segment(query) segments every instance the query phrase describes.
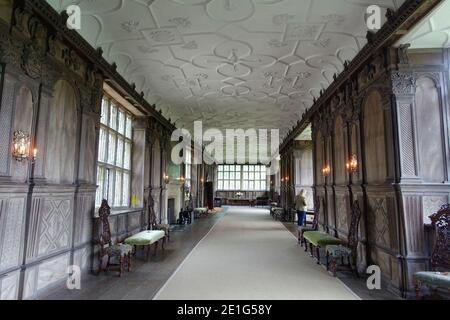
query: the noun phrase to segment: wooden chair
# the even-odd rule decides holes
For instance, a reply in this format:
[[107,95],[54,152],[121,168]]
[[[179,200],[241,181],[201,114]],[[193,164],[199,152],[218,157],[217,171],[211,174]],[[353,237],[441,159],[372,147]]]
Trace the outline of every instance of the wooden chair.
[[315,203],[314,214],[314,218],[311,226],[302,226],[298,227],[298,242],[302,247],[304,243],[306,244],[304,237],[304,233],[308,231],[317,231],[318,229],[318,221],[320,209],[320,198],[316,196]]
[[149,213],[148,220],[149,218],[148,230],[161,230],[165,232],[165,236],[169,242],[170,240],[170,225],[168,224],[158,224],[157,222],[157,218],[154,209],[154,200],[151,194],[151,192],[149,192],[149,196],[147,201],[148,215]]
[[436,230],[436,240],[431,258],[432,271],[426,272],[419,272],[414,274],[415,288],[417,298],[419,299],[421,295],[421,291],[423,284],[432,289],[436,292],[439,289],[445,289],[450,290],[450,205],[446,204],[436,213],[430,216],[433,226]]
[[358,240],[358,235],[359,225],[361,217],[361,211],[358,200],[355,200],[352,206],[351,215],[351,221],[348,236],[347,246],[341,245],[330,245],[326,246],[326,260],[327,270],[331,271],[334,277],[336,276],[337,268],[337,261],[340,259],[343,265],[346,258],[347,260],[347,264],[350,269],[354,264],[357,277],[358,275],[356,263]]
[[[119,243],[114,245],[112,243],[112,239],[108,217],[110,216],[110,206],[108,205],[107,200],[103,200],[101,206],[99,210],[99,215],[102,226],[102,231],[99,242],[100,247],[99,256],[99,269],[97,273],[98,275],[102,271],[108,272],[110,266],[119,266],[119,277],[121,277],[126,263],[128,271],[131,271],[131,261],[132,247],[126,244]],[[107,256],[107,263],[105,267],[106,268],[102,268],[103,262],[105,256]],[[117,264],[111,264],[111,258],[119,260]]]

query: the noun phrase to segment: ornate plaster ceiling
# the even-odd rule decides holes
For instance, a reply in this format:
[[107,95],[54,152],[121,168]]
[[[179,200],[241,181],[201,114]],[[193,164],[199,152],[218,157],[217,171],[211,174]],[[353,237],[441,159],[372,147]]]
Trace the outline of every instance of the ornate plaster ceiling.
[[364,17],[368,5],[378,4],[383,10],[388,7],[397,9],[404,0],[126,0],[47,0],[58,12],[65,10],[69,4],[78,4],[82,11],[82,28],[79,32],[95,47],[101,46],[108,61],[117,63],[119,72],[131,83],[135,83],[138,91],[143,91],[148,101],[153,104],[180,127],[192,128],[194,120],[202,120],[206,128],[279,128],[281,138],[294,126],[322,89],[326,89],[333,80],[333,75],[342,71],[344,62],[353,58],[366,42],[365,35],[367,30]]
[[450,0],[444,0],[442,4],[437,7],[422,21],[410,32],[400,40],[400,44],[404,44],[408,43],[411,44],[411,49],[436,48],[450,48]]

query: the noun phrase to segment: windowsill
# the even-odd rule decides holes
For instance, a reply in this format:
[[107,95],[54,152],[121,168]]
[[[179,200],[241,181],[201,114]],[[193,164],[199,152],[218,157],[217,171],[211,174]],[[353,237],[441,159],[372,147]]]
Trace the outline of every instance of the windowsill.
[[[111,208],[111,216],[115,216],[124,214],[128,214],[136,212],[140,212],[144,210],[143,206],[139,208]],[[99,218],[98,212],[99,208],[96,208],[94,218]]]

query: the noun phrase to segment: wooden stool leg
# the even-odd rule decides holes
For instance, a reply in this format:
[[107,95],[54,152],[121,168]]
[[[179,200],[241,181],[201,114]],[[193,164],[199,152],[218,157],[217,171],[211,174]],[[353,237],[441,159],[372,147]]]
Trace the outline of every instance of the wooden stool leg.
[[132,253],[129,253],[128,256],[127,267],[128,265],[128,272],[131,272],[131,257]]
[[150,255],[151,245],[148,245],[146,249],[146,260],[148,263]]
[[330,269],[334,277],[336,277],[337,267],[337,262],[335,257],[333,257],[331,258]]
[[124,260],[125,256],[120,256],[119,261],[119,277],[121,277],[123,272],[124,266]]
[[330,268],[329,267],[329,254],[327,250],[326,255],[326,269],[328,272]]
[[313,258],[314,256],[313,249],[313,245],[311,242],[309,245],[310,249],[310,253]]
[[416,299],[419,300],[421,299],[421,287],[422,285],[420,281],[416,281],[415,286]]
[[318,245],[316,248],[317,260],[317,264],[321,265],[320,264],[320,248]]

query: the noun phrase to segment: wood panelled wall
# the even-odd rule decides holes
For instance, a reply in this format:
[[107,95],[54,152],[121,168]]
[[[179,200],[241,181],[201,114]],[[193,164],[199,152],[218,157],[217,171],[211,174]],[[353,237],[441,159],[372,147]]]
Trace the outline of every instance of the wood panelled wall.
[[[358,269],[364,273],[368,265],[376,264],[381,267],[384,287],[400,295],[409,296],[413,292],[412,273],[429,268],[430,249],[434,240],[429,227],[427,217],[438,210],[442,204],[449,203],[450,187],[448,174],[449,169],[448,91],[449,87],[449,51],[442,49],[407,51],[403,48],[386,48],[374,53],[365,65],[353,73],[346,83],[337,90],[332,98],[316,112],[312,118],[314,153],[314,184],[315,196],[321,201],[320,218],[320,229],[346,240],[348,233],[351,201],[358,199],[364,204],[364,212],[360,227],[358,254]],[[356,173],[347,172],[345,165],[353,153],[357,155],[359,167]],[[325,178],[321,169],[327,165],[331,168],[331,175]],[[283,152],[288,160],[290,149],[286,148]]]
[[[117,76],[109,78],[95,65],[91,64],[92,55],[80,51],[67,40],[72,34],[59,29],[38,18],[36,8],[29,7],[30,3],[19,1],[0,1],[0,231],[0,299],[29,299],[38,297],[53,286],[63,286],[67,278],[67,266],[78,264],[86,273],[96,268],[95,244],[98,234],[95,206],[97,157],[101,100],[105,81],[130,100],[136,94],[118,84]],[[114,241],[146,228],[148,222],[145,204],[150,192],[153,196],[159,221],[166,222],[168,192],[164,180],[170,148],[170,126],[146,106],[141,105],[133,104],[143,113],[136,116],[133,131],[132,174],[131,193],[137,201],[132,208],[113,213],[110,219]],[[13,133],[19,129],[30,133],[32,143],[39,151],[34,165],[30,161],[16,162],[11,155]],[[113,66],[109,75],[115,72]]]

